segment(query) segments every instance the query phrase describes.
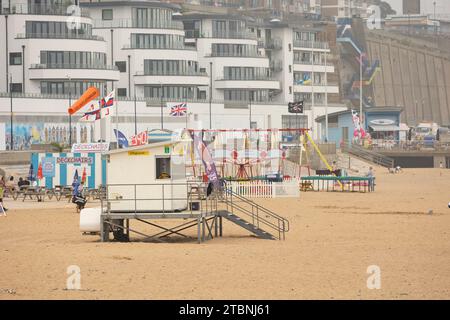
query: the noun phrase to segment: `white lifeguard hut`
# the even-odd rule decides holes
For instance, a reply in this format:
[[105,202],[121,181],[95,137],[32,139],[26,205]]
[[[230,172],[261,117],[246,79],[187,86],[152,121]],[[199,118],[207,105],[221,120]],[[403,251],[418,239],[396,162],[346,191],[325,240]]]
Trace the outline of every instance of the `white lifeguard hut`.
[[107,197],[110,201],[108,209],[111,213],[132,213],[136,212],[145,213],[173,213],[188,210],[188,189],[186,183],[186,174],[183,143],[169,141],[110,151],[107,155]]
[[[168,236],[173,234],[186,237],[181,231],[197,226],[197,237],[199,242],[205,239],[204,231],[209,221],[214,220],[214,224],[220,227],[217,212],[217,199],[207,195],[207,185],[201,181],[188,181],[186,177],[185,155],[186,151],[186,141],[165,141],[134,147],[113,150],[107,153],[105,196],[102,200],[99,230],[102,241],[108,241],[111,231],[116,240],[129,240],[130,231],[141,235],[148,239],[159,241]],[[129,223],[130,218],[158,228],[160,232],[150,235],[145,234],[130,228]],[[162,221],[168,219],[182,219],[183,223],[175,227],[165,227],[161,225]],[[203,230],[202,235],[199,230]]]

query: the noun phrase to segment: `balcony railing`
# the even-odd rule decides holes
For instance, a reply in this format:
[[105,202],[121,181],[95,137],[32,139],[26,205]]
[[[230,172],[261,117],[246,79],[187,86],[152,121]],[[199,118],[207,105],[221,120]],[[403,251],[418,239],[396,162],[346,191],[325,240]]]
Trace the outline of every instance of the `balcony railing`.
[[[67,94],[52,94],[30,93],[12,93],[13,98],[40,99],[69,99],[70,96]],[[155,98],[138,96],[136,99],[137,101],[142,101],[146,102],[147,106],[151,106],[160,107],[161,103],[161,98]],[[259,105],[274,105],[278,106],[288,104],[284,101],[273,101],[268,98],[267,99],[255,101],[252,101],[252,106]],[[218,104],[242,104],[247,103],[244,101],[213,99],[211,103]],[[209,103],[209,99],[191,98],[184,99],[184,101],[188,103]],[[122,101],[134,101],[135,99],[132,95],[128,97],[117,97],[117,100]],[[181,100],[178,98],[162,98],[163,102],[178,102]],[[0,98],[9,98],[11,93],[4,92],[0,92]],[[73,94],[71,97],[72,99],[80,96]]]
[[[294,64],[307,65],[313,65],[312,61],[308,60],[310,61],[298,60],[294,60]],[[327,62],[326,65],[324,61],[319,62],[315,61],[314,64],[314,65],[319,66],[333,66],[333,64]]]
[[243,39],[256,40],[256,34],[254,33],[244,31],[242,32],[232,32],[228,31],[220,32],[217,31],[213,32],[204,32],[197,30],[185,30],[185,37],[188,38],[212,38],[235,39]]
[[[57,15],[70,16],[73,14],[70,10],[69,13],[67,9],[70,6],[66,5],[56,4],[49,5],[51,4],[45,4],[37,5],[39,4],[31,5],[24,3],[16,3],[11,6],[10,14],[21,14],[44,15]],[[81,16],[84,17],[90,17],[88,12],[85,8],[80,8]],[[8,10],[8,8],[4,8],[4,10]]]
[[278,80],[272,77],[273,76],[261,75],[254,75],[256,76],[248,77],[238,77],[232,78],[228,77],[224,77],[216,79],[216,81],[276,81]]
[[282,61],[276,60],[275,61],[271,61],[270,64],[270,68],[272,72],[279,72],[283,70],[283,65]]
[[121,48],[124,49],[138,49],[157,50],[181,50],[196,51],[198,50],[194,47],[183,46],[181,47],[171,47],[167,46],[153,47],[149,46],[147,47],[143,46],[139,46],[135,45],[126,44]]
[[258,52],[252,53],[246,53],[242,54],[236,53],[217,52],[213,52],[210,54],[206,56],[213,57],[227,57],[246,58],[268,58],[265,56],[263,56],[257,53]]
[[142,71],[137,71],[135,75],[138,76],[201,76],[205,77],[209,75],[205,72],[195,71],[166,71],[162,72],[158,71],[152,71],[148,72]]
[[338,86],[338,83],[328,82],[327,84],[323,83],[313,83],[315,84],[310,83],[304,84],[305,83],[300,83],[298,79],[298,81],[294,80],[294,85],[297,86],[309,87],[313,86],[322,87],[333,87]]
[[104,41],[104,38],[99,36],[94,35],[80,34],[62,34],[40,33],[27,33],[25,34],[17,34],[16,38],[19,39],[74,39],[89,40]]
[[268,39],[270,40],[266,40],[264,44],[264,48],[267,49],[278,50],[282,49],[282,40],[280,39]]
[[32,64],[29,69],[82,69],[103,70],[114,70],[112,71],[119,70],[117,66],[104,65],[98,64]]
[[329,49],[329,46],[327,42],[315,41],[308,41],[298,40],[294,40],[293,42],[293,46],[297,48],[302,48],[321,49]]
[[174,21],[161,23],[158,21],[150,20],[144,21],[140,21],[129,19],[116,19],[112,20],[93,20],[93,28],[127,28],[150,29],[166,29],[183,30],[183,24],[179,21]]

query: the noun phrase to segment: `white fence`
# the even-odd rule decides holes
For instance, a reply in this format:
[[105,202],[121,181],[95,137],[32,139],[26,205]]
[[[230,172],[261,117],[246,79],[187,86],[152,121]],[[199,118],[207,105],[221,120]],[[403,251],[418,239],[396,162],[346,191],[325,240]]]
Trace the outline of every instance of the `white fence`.
[[293,179],[289,181],[280,182],[258,181],[235,181],[227,182],[227,186],[232,189],[232,191],[239,195],[250,198],[265,198],[288,197],[299,197],[300,193],[299,182],[297,179]]

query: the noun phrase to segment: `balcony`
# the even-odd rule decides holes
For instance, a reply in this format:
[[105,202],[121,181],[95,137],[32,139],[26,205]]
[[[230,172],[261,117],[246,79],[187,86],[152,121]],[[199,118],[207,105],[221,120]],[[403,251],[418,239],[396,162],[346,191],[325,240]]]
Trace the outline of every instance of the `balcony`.
[[280,39],[275,38],[273,39],[269,39],[264,42],[264,48],[267,50],[281,50],[282,48],[282,40]]
[[40,33],[27,33],[25,34],[18,34],[16,35],[16,39],[74,39],[85,40],[104,41],[104,38],[100,37],[101,36],[82,34],[62,34]]
[[[51,4],[31,5],[24,3],[16,3],[11,6],[11,14],[19,14],[42,15],[52,15],[67,16],[71,16],[73,13],[67,11],[68,5],[55,4],[49,5]],[[81,9],[81,17],[90,17],[89,13],[85,8]],[[2,10],[6,10],[9,8],[5,8]]]
[[184,46],[180,47],[171,47],[167,46],[153,47],[148,46],[148,47],[143,46],[139,46],[135,45],[125,44],[122,48],[122,49],[129,50],[137,50],[141,49],[152,50],[182,50],[193,51],[197,51],[197,49],[193,47]]
[[220,90],[231,89],[258,89],[279,90],[280,88],[280,83],[278,80],[268,77],[262,78],[264,77],[256,77],[252,79],[219,79],[215,80],[215,88]]
[[259,55],[257,52],[253,53],[242,54],[234,53],[229,53],[223,52],[219,53],[217,52],[213,52],[210,54],[205,56],[210,57],[215,57],[234,58],[263,58],[267,59],[267,57],[265,56]]
[[84,69],[103,70],[118,70],[117,66],[104,65],[98,64],[32,64],[29,69]]
[[93,28],[126,28],[149,29],[158,29],[179,30],[183,30],[183,24],[179,21],[174,21],[162,23],[158,23],[158,21],[149,20],[145,21],[139,21],[131,19],[116,19],[112,20],[93,20]]
[[334,83],[330,83],[326,86],[322,83],[318,83],[313,85],[307,84],[309,85],[296,84],[294,80],[294,92],[303,93],[320,93],[335,94],[339,93],[339,88],[338,84]]
[[315,41],[308,41],[298,40],[294,40],[293,43],[293,47],[296,48],[308,49],[312,49],[329,50],[329,46],[327,42]]
[[185,85],[187,84],[201,86],[208,86],[210,81],[207,73],[203,72],[164,72],[146,72],[140,71],[135,74],[135,85],[161,84]]
[[240,32],[236,31],[236,32],[225,31],[221,32],[216,31],[214,32],[203,32],[199,30],[185,30],[185,37],[189,39],[194,38],[206,38],[229,39],[241,39],[256,40],[256,36],[255,33],[248,32],[244,31]]
[[331,64],[327,63],[325,66],[325,63],[314,64],[314,66],[310,61],[304,62],[306,61],[294,61],[294,63],[293,68],[294,72],[311,72],[326,73],[324,72],[330,73],[334,73],[335,69],[333,64]]
[[68,75],[72,79],[92,80],[115,81],[120,80],[120,73],[116,66],[99,65],[59,64],[32,64],[29,69],[29,80],[41,80],[45,79],[49,80],[58,79],[67,79]]
[[273,72],[281,72],[283,69],[283,65],[282,61],[278,60],[272,60],[274,61],[270,61],[270,70]]

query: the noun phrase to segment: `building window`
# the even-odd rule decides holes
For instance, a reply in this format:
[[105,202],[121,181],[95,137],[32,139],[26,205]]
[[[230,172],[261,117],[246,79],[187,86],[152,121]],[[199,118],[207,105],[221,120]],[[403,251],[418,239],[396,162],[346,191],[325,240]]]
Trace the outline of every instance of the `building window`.
[[118,88],[117,91],[118,96],[121,97],[126,97],[127,95],[127,89],[125,88]]
[[170,165],[170,157],[159,157],[157,156],[155,160],[156,160],[156,179],[169,179],[171,178]]
[[102,20],[113,20],[113,10],[111,9],[103,9],[102,12]]
[[126,61],[116,61],[115,64],[121,73],[125,73],[127,68],[126,67]]
[[21,65],[22,63],[22,53],[20,52],[13,52],[11,53],[10,54],[10,65]]
[[22,83],[11,83],[11,92],[14,93],[22,93]]
[[198,90],[198,99],[202,100],[206,100],[207,96],[206,91],[200,90]]

